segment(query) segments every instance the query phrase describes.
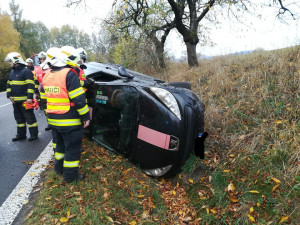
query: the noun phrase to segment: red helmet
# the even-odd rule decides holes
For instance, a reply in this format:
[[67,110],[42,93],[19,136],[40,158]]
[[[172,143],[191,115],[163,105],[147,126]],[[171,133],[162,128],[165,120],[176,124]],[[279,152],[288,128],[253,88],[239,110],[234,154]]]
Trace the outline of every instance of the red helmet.
[[23,104],[22,104],[25,108],[26,110],[31,109],[35,109],[36,111],[39,107],[38,101],[35,99],[34,100],[33,98],[32,103],[28,103],[27,101],[23,102]]

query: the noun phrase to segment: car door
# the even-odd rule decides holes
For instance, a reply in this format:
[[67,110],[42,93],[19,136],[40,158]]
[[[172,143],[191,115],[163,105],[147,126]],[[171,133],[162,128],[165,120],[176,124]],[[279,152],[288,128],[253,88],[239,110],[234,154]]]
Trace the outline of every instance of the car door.
[[139,95],[136,87],[116,85],[99,85],[99,86],[95,93],[95,99],[93,117],[93,123],[92,136],[95,141],[110,150],[115,150],[120,153],[128,156],[129,153],[135,144],[137,128],[138,103]]

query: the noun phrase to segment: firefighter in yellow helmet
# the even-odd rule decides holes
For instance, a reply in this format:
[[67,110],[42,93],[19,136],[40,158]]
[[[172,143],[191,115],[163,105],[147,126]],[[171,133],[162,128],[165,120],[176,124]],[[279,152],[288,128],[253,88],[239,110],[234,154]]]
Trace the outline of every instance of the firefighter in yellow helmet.
[[65,51],[64,53],[59,51],[54,53],[48,63],[51,70],[47,70],[42,83],[41,96],[44,92],[47,110],[48,122],[51,127],[56,140],[55,160],[54,167],[56,173],[63,174],[64,182],[71,182],[84,179],[84,175],[79,173],[78,170],[80,158],[80,151],[83,134],[82,128],[88,126],[90,122],[89,113],[89,109],[86,103],[85,93],[75,72],[69,65],[76,61],[78,57],[70,52]]
[[11,141],[18,141],[26,138],[26,123],[28,127],[30,135],[29,141],[35,141],[38,137],[38,130],[37,121],[34,113],[32,108],[26,109],[23,105],[24,102],[30,104],[33,102],[34,88],[35,84],[34,83],[33,73],[28,69],[26,67],[27,63],[25,62],[20,54],[16,52],[10,52],[6,57],[4,61],[9,63],[12,69],[10,72],[7,84],[7,98],[9,98],[13,104],[14,112],[14,116],[17,123],[17,135]]

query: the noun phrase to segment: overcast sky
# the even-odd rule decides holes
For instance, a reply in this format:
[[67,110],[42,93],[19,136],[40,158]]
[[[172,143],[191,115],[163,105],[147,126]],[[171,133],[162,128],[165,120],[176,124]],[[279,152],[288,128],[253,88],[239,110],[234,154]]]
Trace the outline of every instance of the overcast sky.
[[[300,44],[300,32],[299,21],[289,21],[289,24],[283,24],[276,20],[276,11],[265,11],[263,20],[259,20],[254,18],[248,18],[252,23],[251,27],[246,28],[229,22],[224,20],[220,29],[213,29],[211,33],[212,40],[216,45],[213,47],[203,47],[197,46],[197,51],[204,55],[210,56],[219,55],[262,48],[268,50],[287,47]],[[95,18],[104,18],[111,9],[113,0],[86,0],[87,4],[87,9],[74,8],[70,9],[64,7],[66,0],[15,0],[23,11],[23,19],[27,19],[33,22],[41,21],[49,28],[56,27],[60,27],[65,24],[74,25],[88,33],[97,30],[97,25],[91,21]],[[170,37],[166,47],[174,56],[178,58],[186,52],[185,46],[181,40],[181,37],[174,31]],[[0,0],[0,9],[9,12],[9,4],[10,0]]]

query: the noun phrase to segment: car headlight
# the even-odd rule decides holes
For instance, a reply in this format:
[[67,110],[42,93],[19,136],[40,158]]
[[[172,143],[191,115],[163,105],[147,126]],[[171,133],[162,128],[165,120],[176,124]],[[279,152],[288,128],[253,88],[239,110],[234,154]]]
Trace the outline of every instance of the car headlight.
[[150,90],[166,105],[170,110],[172,112],[177,116],[179,120],[181,120],[181,116],[179,108],[176,100],[174,96],[168,91],[161,88],[153,87],[151,87]]

